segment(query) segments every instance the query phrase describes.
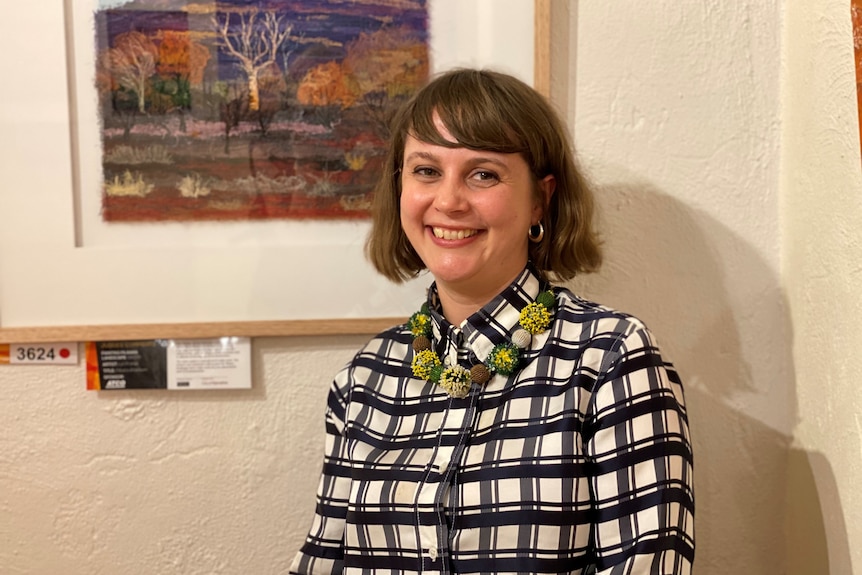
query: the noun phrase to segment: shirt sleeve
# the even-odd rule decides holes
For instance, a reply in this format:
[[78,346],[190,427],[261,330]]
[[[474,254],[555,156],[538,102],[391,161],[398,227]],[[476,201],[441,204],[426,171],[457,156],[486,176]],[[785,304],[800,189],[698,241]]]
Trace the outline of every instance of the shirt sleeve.
[[346,368],[338,376],[330,389],[325,417],[326,436],[324,462],[316,498],[315,514],[310,531],[302,547],[294,559],[289,571],[291,575],[304,575],[341,574],[343,569],[343,538],[348,501],[351,487],[350,470],[346,454],[347,444],[344,435],[347,402],[338,379],[346,378],[349,372]]
[[692,451],[682,386],[676,371],[664,361],[649,332],[642,325],[624,336],[617,351],[610,353],[607,369],[597,382],[585,427],[584,442],[591,472],[590,478],[595,518],[593,529],[597,575],[681,575],[690,573],[694,556],[694,507]]

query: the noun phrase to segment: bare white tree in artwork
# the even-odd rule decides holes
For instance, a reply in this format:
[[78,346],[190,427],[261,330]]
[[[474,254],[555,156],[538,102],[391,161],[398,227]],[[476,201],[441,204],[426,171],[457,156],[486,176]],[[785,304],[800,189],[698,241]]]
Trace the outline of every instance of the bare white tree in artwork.
[[249,111],[257,111],[260,106],[259,74],[266,67],[277,64],[279,50],[288,38],[292,29],[290,25],[284,26],[284,15],[279,16],[273,11],[260,12],[257,8],[238,15],[237,31],[231,31],[231,25],[234,20],[233,13],[228,13],[222,18],[216,18],[215,23],[220,36],[221,44],[229,53],[239,60],[238,64],[248,78]]
[[137,95],[139,113],[143,113],[145,109],[145,98],[147,82],[156,70],[156,63],[158,56],[158,49],[149,38],[139,32],[129,32],[118,35],[115,41],[114,47],[107,52],[106,64],[116,83]]

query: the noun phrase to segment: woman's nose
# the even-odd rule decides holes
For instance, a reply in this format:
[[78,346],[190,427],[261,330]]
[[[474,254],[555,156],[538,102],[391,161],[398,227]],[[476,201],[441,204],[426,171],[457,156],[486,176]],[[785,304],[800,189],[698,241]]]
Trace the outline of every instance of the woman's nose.
[[440,184],[436,192],[434,203],[435,208],[443,212],[461,211],[465,209],[466,203],[466,199],[464,182],[457,178],[446,178]]

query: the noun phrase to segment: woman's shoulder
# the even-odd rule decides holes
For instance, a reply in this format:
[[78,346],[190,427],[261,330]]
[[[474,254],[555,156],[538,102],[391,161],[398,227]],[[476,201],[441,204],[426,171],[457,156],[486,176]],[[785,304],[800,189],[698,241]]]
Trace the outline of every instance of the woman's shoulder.
[[382,343],[386,343],[411,344],[413,337],[405,319],[404,322],[391,326],[378,333],[368,340],[365,347],[372,346],[378,346]]
[[648,353],[652,355],[661,355],[659,342],[644,320],[630,313],[580,297],[567,289],[555,289],[557,296],[557,311],[555,315],[555,328],[551,338],[559,348],[588,349],[601,350],[615,355],[626,354]]
[[408,327],[405,323],[395,325],[380,332],[369,339],[360,347],[335,376],[333,383],[333,392],[347,404],[357,389],[379,388],[383,383],[391,378],[410,378],[412,373],[410,361],[412,356],[412,345],[413,337]]
[[406,349],[412,346],[413,337],[405,321],[385,329],[369,338],[355,353],[348,367],[370,361],[386,361],[394,357],[403,358]]
[[633,314],[581,297],[565,287],[558,287],[554,289],[557,301],[557,320],[569,324],[576,325],[581,329],[588,329],[596,333],[603,333],[612,332],[620,334],[627,334],[637,331],[648,331],[645,322]]

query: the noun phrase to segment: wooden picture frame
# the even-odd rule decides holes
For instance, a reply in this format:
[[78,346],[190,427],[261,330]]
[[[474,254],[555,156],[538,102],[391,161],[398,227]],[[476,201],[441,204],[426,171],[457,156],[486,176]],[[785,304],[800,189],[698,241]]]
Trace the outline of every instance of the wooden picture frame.
[[[9,147],[1,161],[8,188],[0,197],[0,343],[202,338],[226,336],[250,337],[372,334],[402,321],[422,298],[429,279],[423,276],[403,287],[375,278],[361,256],[363,229],[351,227],[336,241],[299,244],[285,248],[264,243],[242,249],[242,232],[227,245],[211,246],[101,247],[80,250],[76,228],[79,217],[69,180],[75,180],[81,156],[93,151],[77,148],[75,102],[84,80],[69,73],[75,66],[71,21],[72,0],[65,0],[65,11],[46,8],[44,3],[21,3],[0,27],[0,33],[9,41],[31,38],[37,29],[47,38],[44,49],[26,62],[4,63],[6,78],[27,70],[27,92],[17,94],[8,106],[21,114],[8,122]],[[548,96],[550,89],[550,0],[533,0],[533,86]],[[140,318],[127,313],[138,305],[144,310],[154,302],[158,311]],[[286,259],[290,260],[289,273],[278,270]],[[183,289],[172,288],[166,278],[183,284]],[[266,280],[256,279],[267,272]]]

